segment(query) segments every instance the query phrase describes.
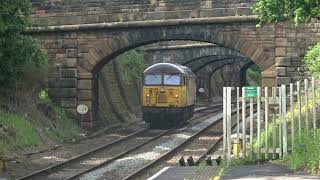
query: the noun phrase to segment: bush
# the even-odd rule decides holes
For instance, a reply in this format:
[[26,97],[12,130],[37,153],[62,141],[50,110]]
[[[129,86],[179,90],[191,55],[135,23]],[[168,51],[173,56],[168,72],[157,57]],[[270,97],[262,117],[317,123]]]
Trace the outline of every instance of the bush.
[[310,74],[316,77],[319,77],[320,75],[320,43],[318,43],[318,44],[311,48],[310,49],[305,56],[304,60],[308,71],[310,72]]
[[4,89],[14,88],[16,84],[24,69],[26,65],[32,64],[36,65],[40,65],[45,62],[46,58],[45,54],[40,50],[40,47],[31,36],[25,35],[21,33],[30,25],[29,16],[31,12],[31,2],[27,0],[17,0],[13,1],[9,0],[1,0],[0,3],[0,57],[0,87]]

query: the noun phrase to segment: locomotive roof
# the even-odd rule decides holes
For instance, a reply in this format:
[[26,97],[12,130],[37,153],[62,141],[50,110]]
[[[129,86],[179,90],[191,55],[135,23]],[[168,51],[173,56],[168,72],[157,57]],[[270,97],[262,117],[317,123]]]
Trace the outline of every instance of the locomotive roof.
[[144,72],[146,74],[185,74],[189,76],[195,76],[194,74],[188,67],[177,64],[165,63],[157,63],[147,68]]

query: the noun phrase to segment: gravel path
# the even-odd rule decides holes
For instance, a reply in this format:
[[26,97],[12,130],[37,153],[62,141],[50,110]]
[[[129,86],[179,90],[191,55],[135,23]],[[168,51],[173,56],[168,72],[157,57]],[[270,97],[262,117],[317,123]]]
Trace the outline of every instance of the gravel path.
[[219,115],[214,115],[210,118],[198,124],[191,127],[187,127],[179,130],[173,133],[168,136],[163,137],[158,140],[146,145],[140,149],[133,153],[132,153],[125,157],[117,160],[110,164],[106,166],[91,172],[81,177],[80,179],[110,179],[114,180],[121,179],[132,173],[136,170],[140,168],[153,160],[157,159],[158,157],[172,149],[188,139],[195,133],[203,129],[214,122],[222,118],[222,114],[217,114]]

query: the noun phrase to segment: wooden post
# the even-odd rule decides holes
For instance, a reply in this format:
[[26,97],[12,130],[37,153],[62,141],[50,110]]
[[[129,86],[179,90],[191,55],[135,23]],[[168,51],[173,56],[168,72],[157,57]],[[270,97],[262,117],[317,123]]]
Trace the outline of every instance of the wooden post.
[[250,98],[250,157],[253,158],[253,100],[254,99]]
[[309,105],[308,101],[309,101],[308,84],[308,80],[306,78],[305,80],[305,103],[306,108],[305,115],[306,125],[306,129],[307,133],[309,129]]
[[283,133],[282,132],[283,144],[283,156],[287,156],[287,132],[286,115],[286,86],[284,85],[281,86],[282,92],[282,116],[283,114],[282,121],[282,131]]
[[300,86],[300,81],[297,81],[297,98],[298,114],[298,124],[299,134],[299,138],[301,135],[301,101]]
[[282,156],[282,152],[283,154],[282,147],[282,117],[283,119],[282,112],[282,92],[280,86],[279,89],[279,121],[280,119],[279,126],[279,157],[281,160]]
[[[239,149],[240,144],[239,140],[240,141],[239,135],[240,131],[239,133],[240,129],[240,109],[239,105],[240,107],[239,102],[240,94],[239,90],[240,91],[239,87],[237,87],[237,148]],[[239,157],[239,152],[237,149],[237,157]]]
[[228,150],[227,161],[230,162],[231,160],[231,143],[232,145],[231,140],[231,123],[232,125],[231,116],[231,89],[232,91],[231,87],[227,87],[227,141],[228,139],[227,144],[228,148],[227,152]]
[[226,150],[227,138],[226,134],[227,126],[227,91],[226,87],[223,87],[223,155],[225,160],[226,156]]
[[269,158],[268,153],[269,152],[268,145],[268,127],[269,121],[268,123],[269,111],[269,102],[268,87],[265,87],[265,152],[266,150],[265,155],[265,159],[268,159]]
[[293,95],[293,85],[294,84],[290,83],[290,106],[291,122],[291,144],[292,151],[293,153],[294,143],[294,110]]
[[261,87],[257,87],[257,131],[258,135],[257,139],[258,143],[258,159],[262,158],[260,157],[261,145]]
[[245,157],[247,156],[246,151],[246,143],[247,145],[246,138],[246,107],[245,92],[244,88],[242,88],[242,128],[243,144],[243,156]]
[[[274,108],[273,111],[273,130],[272,128],[273,136],[273,159],[276,159],[276,133],[277,135],[276,126],[276,112]],[[274,87],[272,87],[272,91],[273,103],[274,103],[273,106],[275,106],[276,100],[276,88]]]
[[313,110],[313,131],[314,137],[315,139],[316,127],[316,105],[317,107],[316,100],[315,83],[315,79],[316,78],[312,77],[312,94]]

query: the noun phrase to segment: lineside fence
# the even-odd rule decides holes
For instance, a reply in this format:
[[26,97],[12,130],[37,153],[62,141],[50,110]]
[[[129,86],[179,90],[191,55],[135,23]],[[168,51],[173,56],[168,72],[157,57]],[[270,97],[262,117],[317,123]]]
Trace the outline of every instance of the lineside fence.
[[[319,80],[315,81],[315,78],[311,78],[311,86],[309,86],[309,80],[305,79],[303,84],[299,81],[288,86],[284,85],[270,88],[266,87],[244,87],[240,88],[228,87],[223,87],[223,156],[229,162],[234,158],[243,157],[247,157],[260,160],[265,159],[276,159],[285,157],[292,151],[294,151],[294,142],[295,136],[299,136],[303,130],[314,134],[309,137],[314,138],[317,127],[317,118],[316,87],[319,87]],[[235,108],[237,109],[236,117],[232,116],[231,110],[233,106],[231,102],[235,98],[236,102]],[[246,106],[249,102],[249,108],[241,108]],[[304,102],[304,108],[302,104]]]

